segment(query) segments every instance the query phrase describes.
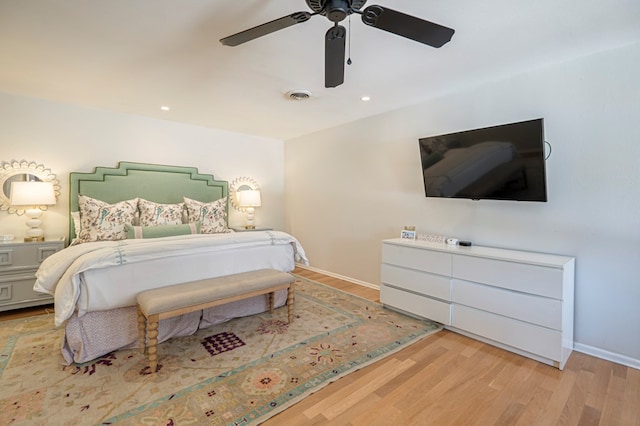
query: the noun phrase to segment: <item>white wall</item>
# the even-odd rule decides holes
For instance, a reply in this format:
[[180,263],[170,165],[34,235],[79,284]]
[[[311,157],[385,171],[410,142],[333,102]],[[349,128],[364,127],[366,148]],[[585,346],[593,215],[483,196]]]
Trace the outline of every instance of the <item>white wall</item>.
[[[69,171],[91,172],[97,166],[115,167],[119,161],[127,161],[197,167],[201,173],[213,174],[216,179],[231,181],[238,177],[247,176],[257,180],[262,192],[263,206],[255,210],[256,225],[282,229],[284,225],[283,204],[284,174],[283,141],[261,138],[190,125],[57,103],[31,98],[0,93],[0,161],[25,160],[43,164],[57,176],[62,187],[59,203],[43,214],[43,227],[47,236],[68,235],[67,223]],[[2,211],[0,215],[0,234],[11,233],[21,238],[26,229],[24,216],[19,216]],[[230,225],[244,225],[245,215],[230,207]]]
[[[575,337],[578,349],[640,366],[640,119],[640,45],[633,45],[474,87],[417,105],[285,142],[286,215],[287,229],[300,239],[314,268],[379,285],[381,239],[399,236],[402,225],[416,225],[418,232],[451,236],[470,240],[477,244],[576,256]],[[547,163],[548,203],[535,203],[424,198],[418,142],[421,137],[541,117],[545,118],[545,135],[553,150]]]

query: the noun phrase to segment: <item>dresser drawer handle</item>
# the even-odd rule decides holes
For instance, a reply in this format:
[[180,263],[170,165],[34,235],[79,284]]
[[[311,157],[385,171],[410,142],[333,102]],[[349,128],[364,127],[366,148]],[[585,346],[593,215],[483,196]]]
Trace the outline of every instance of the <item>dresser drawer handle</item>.
[[12,285],[8,284],[10,285],[1,285],[0,288],[0,301],[5,300],[11,300],[12,296]]
[[0,266],[5,266],[12,265],[13,262],[12,257],[12,250],[1,250],[0,253]]

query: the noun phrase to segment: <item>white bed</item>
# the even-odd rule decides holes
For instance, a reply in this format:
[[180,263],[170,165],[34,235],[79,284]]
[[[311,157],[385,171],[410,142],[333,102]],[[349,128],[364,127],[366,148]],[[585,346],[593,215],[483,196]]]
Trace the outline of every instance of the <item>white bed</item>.
[[[176,235],[157,238],[129,239],[109,241],[91,241],[71,246],[46,259],[39,269],[34,290],[54,295],[56,324],[65,327],[62,355],[67,363],[84,363],[119,349],[136,347],[138,337],[135,300],[136,294],[143,290],[206,278],[265,268],[269,268],[290,272],[297,262],[308,263],[300,243],[291,235],[280,231],[240,232],[225,232]],[[185,196],[213,203],[228,198],[226,182],[213,180],[213,176],[200,174],[193,168],[126,163],[120,163],[116,169],[99,168],[93,173],[71,173],[70,212],[77,211],[80,194],[110,203],[117,203],[135,196],[159,203],[178,202]],[[234,318],[266,311],[268,306],[266,297],[258,297],[162,321],[159,328],[159,342],[171,337],[192,334],[198,329]],[[286,291],[276,293],[276,307],[286,303]],[[70,221],[70,239],[75,240],[77,228]]]

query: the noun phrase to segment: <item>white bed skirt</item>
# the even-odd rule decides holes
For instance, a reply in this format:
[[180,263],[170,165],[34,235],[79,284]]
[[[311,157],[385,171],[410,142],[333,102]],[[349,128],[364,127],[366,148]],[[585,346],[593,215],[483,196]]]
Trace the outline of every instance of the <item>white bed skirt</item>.
[[[85,363],[117,350],[138,348],[138,335],[137,310],[136,305],[107,311],[88,312],[80,318],[75,314],[68,320],[65,326],[65,338],[62,344],[62,354],[66,363]],[[252,298],[238,301],[208,309],[160,321],[158,331],[158,341],[162,342],[174,337],[191,335],[199,329],[228,321],[232,319],[264,312],[269,309],[268,295],[262,295]],[[287,290],[281,290],[275,293],[275,307],[280,307],[285,305],[287,298]]]

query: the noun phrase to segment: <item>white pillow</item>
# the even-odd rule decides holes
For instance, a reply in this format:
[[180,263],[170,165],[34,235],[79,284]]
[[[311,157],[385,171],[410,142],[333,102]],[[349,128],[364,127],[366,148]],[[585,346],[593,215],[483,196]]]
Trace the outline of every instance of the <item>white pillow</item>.
[[78,237],[80,233],[81,230],[80,213],[79,211],[75,212],[71,212],[72,222],[73,220],[74,232],[75,236]]

